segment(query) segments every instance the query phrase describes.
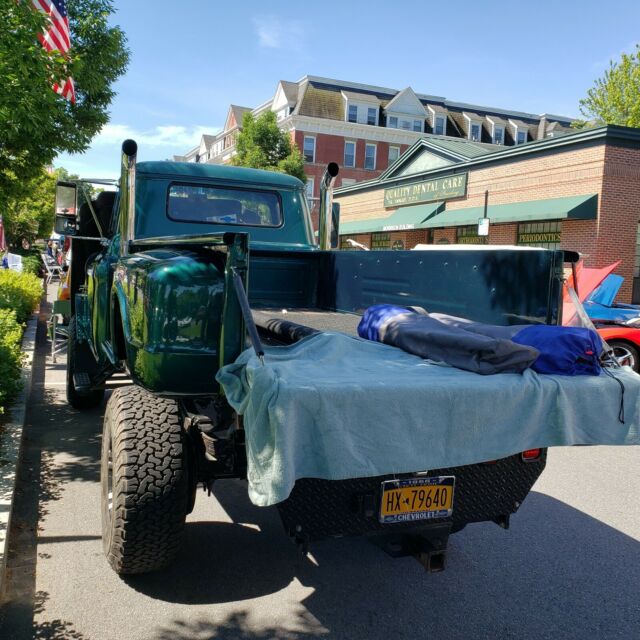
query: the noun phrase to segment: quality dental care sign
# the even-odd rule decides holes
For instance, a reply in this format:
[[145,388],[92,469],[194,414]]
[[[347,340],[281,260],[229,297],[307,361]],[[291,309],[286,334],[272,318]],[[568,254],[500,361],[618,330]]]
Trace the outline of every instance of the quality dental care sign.
[[467,183],[467,173],[465,173],[432,180],[385,189],[384,194],[384,206],[389,207],[461,197],[465,195]]

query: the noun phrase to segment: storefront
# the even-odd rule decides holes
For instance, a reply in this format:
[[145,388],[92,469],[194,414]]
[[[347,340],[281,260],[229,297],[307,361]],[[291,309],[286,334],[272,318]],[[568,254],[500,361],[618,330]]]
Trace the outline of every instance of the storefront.
[[[606,126],[497,150],[495,146],[435,137],[419,140],[377,179],[336,189],[334,196],[341,209],[341,249],[358,250],[348,239],[372,249],[410,249],[419,244],[502,244],[572,249],[584,254],[587,266],[600,267],[622,260],[616,272],[625,278],[618,300],[640,302],[640,129]],[[488,236],[478,235],[478,221],[486,216],[489,220]]]

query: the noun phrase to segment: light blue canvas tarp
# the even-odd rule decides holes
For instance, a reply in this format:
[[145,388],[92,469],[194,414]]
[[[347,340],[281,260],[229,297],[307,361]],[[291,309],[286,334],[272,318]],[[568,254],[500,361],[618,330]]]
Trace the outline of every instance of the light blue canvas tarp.
[[501,458],[530,448],[580,444],[626,445],[640,443],[640,377],[629,370],[617,369],[613,373],[624,385],[624,424],[619,421],[621,394],[619,382],[608,375],[567,377],[536,374],[532,371],[484,376],[423,360],[396,348],[335,333],[322,333],[290,346],[266,348],[265,367],[250,349],[242,353],[235,363],[221,368],[217,377],[234,409],[244,416],[248,465],[249,496],[254,504],[264,506],[275,504],[287,498],[297,479],[308,477],[334,480],[445,468]]

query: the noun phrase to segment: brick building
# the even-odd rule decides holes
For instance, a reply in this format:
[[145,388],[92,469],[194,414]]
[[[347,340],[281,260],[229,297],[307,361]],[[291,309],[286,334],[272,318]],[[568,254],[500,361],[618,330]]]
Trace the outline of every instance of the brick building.
[[[625,302],[640,302],[640,129],[605,126],[511,147],[488,151],[470,141],[455,141],[462,149],[452,149],[452,141],[418,140],[406,153],[375,179],[337,189],[334,195],[341,208],[341,246],[348,250],[350,238],[372,249],[383,248],[411,249],[417,244],[480,243],[537,246],[576,250],[584,254],[586,266],[600,267],[622,260],[616,272],[626,278],[618,298]],[[490,221],[488,237],[478,236],[478,220],[483,217],[486,191],[488,195],[487,217]],[[454,160],[454,150],[460,157]]]
[[251,111],[256,117],[266,110],[274,111],[281,128],[289,132],[304,156],[309,198],[315,204],[319,193],[319,179],[329,161],[336,161],[342,169],[336,185],[344,186],[379,176],[407,149],[420,139],[429,139],[446,146],[450,142],[449,154],[457,157],[454,143],[461,141],[472,142],[472,146],[461,146],[473,154],[490,151],[548,137],[556,137],[569,131],[570,118],[545,114],[540,115],[455,102],[442,97],[417,93],[410,87],[400,90],[306,75],[298,82],[280,81],[272,98],[255,108],[231,105],[223,128],[219,134],[203,136],[199,145],[182,156],[175,156],[176,160],[216,163],[226,163],[231,159],[244,112]]

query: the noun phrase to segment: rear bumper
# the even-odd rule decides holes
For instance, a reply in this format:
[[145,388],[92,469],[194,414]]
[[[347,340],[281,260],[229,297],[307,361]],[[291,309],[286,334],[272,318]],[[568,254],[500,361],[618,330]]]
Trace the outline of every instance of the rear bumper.
[[353,535],[370,535],[424,531],[447,524],[454,533],[470,522],[493,521],[506,527],[510,515],[516,512],[546,465],[546,449],[542,449],[540,458],[532,462],[523,462],[519,454],[488,464],[477,464],[460,467],[429,470],[429,476],[454,475],[456,479],[452,517],[425,521],[387,524],[380,523],[378,518],[381,498],[381,483],[392,478],[411,477],[416,474],[406,474],[334,481],[317,479],[303,479],[298,481],[288,499],[278,505],[283,524],[290,536],[301,542],[312,542],[326,538]]

